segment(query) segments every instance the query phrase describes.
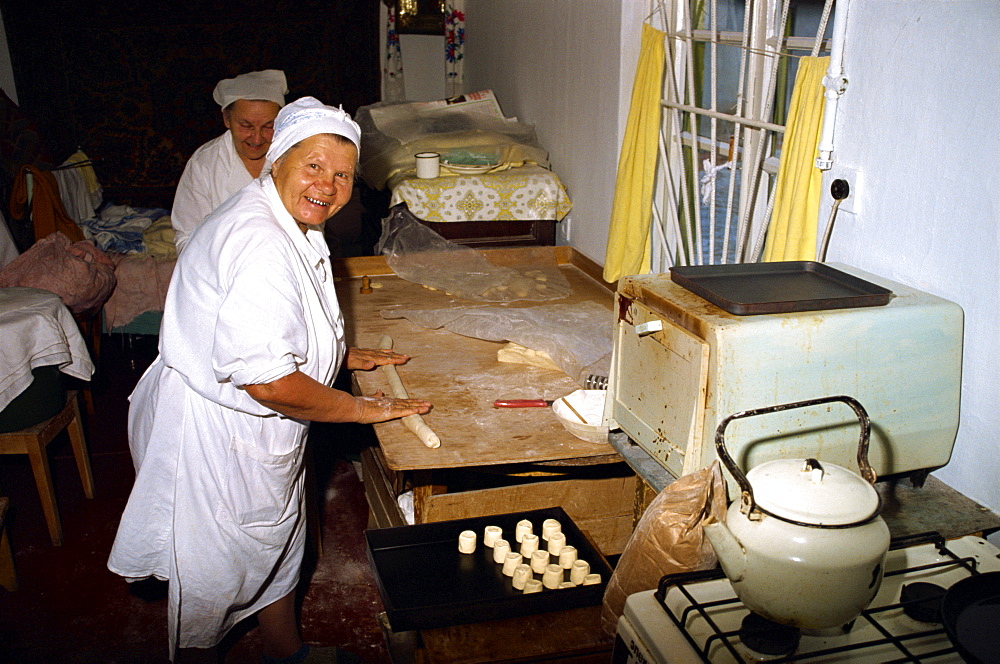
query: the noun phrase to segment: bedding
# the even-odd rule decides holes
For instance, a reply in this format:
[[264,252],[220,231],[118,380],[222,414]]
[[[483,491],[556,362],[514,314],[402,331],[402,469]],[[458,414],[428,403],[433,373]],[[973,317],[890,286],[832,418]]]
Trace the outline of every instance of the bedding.
[[116,287],[116,272],[112,260],[103,252],[86,240],[71,243],[67,236],[57,231],[46,236],[0,270],[0,288],[19,287],[40,289],[54,293],[60,297],[64,305],[74,314],[87,315],[97,312]]
[[115,263],[115,273],[118,278],[118,285],[104,306],[105,331],[115,331],[128,325],[145,312],[162,312],[173,269],[176,263],[176,255],[172,257],[157,257],[145,254],[112,254],[111,258]]
[[[118,283],[103,306],[105,330],[109,332],[133,332],[125,328],[146,312],[162,312],[168,287],[177,256],[168,210],[160,208],[137,208],[121,205],[108,205],[101,210],[99,216],[79,222],[85,233],[99,248],[107,251]],[[158,325],[145,325],[141,333],[158,330]]]

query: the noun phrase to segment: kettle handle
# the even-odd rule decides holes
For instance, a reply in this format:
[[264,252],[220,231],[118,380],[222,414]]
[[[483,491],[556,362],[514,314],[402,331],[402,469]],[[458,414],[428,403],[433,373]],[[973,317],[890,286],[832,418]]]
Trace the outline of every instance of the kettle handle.
[[716,428],[715,445],[717,454],[741,489],[741,512],[750,516],[756,507],[752,488],[745,474],[734,461],[726,449],[724,439],[725,429],[732,420],[839,401],[844,403],[853,409],[859,420],[861,427],[857,456],[857,461],[860,473],[864,480],[872,484],[876,482],[876,475],[868,460],[868,452],[871,424],[867,412],[860,402],[851,397],[842,395],[789,403],[738,412],[725,418]]

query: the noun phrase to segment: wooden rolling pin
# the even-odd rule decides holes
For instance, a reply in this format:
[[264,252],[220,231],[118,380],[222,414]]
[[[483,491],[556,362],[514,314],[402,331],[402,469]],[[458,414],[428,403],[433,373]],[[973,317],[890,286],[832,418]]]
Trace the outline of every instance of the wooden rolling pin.
[[[401,418],[404,425],[412,432],[429,448],[438,448],[440,444],[440,439],[429,427],[418,413]],[[398,375],[395,365],[387,364],[382,366],[394,397],[400,399],[409,399],[408,394]],[[391,350],[393,346],[393,339],[387,335],[382,335],[378,348]]]

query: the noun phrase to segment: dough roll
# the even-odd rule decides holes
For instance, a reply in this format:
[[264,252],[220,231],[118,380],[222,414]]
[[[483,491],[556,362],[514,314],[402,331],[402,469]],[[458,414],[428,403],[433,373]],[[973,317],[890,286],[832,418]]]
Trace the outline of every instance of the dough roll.
[[[440,444],[440,439],[430,428],[419,414],[402,417],[403,424],[412,432],[429,448],[438,448]],[[398,375],[395,365],[389,364],[382,366],[390,386],[393,398],[408,400],[409,396]],[[378,347],[382,349],[393,349],[393,339],[385,334],[381,339]]]

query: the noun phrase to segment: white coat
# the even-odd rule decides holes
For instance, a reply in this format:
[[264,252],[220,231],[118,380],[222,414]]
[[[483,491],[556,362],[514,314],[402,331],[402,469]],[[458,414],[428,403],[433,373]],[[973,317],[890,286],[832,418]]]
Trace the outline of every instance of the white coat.
[[298,581],[304,543],[303,455],[308,423],[281,416],[254,400],[240,387],[272,381],[298,370],[325,384],[331,384],[345,353],[343,321],[334,289],[328,249],[318,229],[303,234],[283,206],[269,175],[239,191],[203,223],[179,260],[169,288],[160,336],[160,355],[142,377],[130,399],[129,439],[137,476],[107,565],[112,571],[133,580],[154,576],[169,581],[170,654],[177,647],[214,647],[235,623],[293,591]]
[[227,132],[205,143],[196,150],[186,165],[176,188],[171,214],[171,222],[175,235],[174,241],[178,254],[182,251],[194,229],[225,200],[251,182],[253,178],[236,151],[231,132]]

